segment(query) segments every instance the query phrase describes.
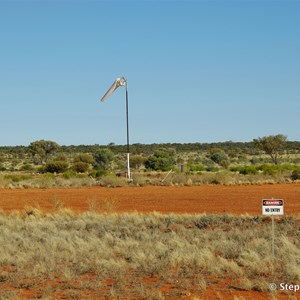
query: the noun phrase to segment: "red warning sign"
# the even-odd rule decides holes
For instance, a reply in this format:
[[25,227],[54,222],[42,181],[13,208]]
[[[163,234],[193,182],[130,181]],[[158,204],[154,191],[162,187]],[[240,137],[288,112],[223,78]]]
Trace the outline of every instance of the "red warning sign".
[[263,199],[262,202],[262,214],[265,215],[283,215],[284,213],[284,200],[280,199]]

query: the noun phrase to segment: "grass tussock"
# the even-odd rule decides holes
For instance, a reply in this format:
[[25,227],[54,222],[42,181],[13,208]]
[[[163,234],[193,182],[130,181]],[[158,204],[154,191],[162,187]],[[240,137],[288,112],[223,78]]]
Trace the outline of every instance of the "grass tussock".
[[[117,203],[107,200],[100,203],[91,202],[90,211],[78,215],[64,209],[60,203],[54,203],[54,212],[50,214],[42,212],[38,208],[26,207],[22,213],[16,212],[8,214],[0,211],[0,242],[1,246],[0,261],[0,282],[3,294],[18,290],[36,291],[47,282],[54,282],[43,293],[35,296],[60,298],[59,294],[63,289],[65,297],[82,298],[81,293],[90,294],[91,298],[102,297],[125,299],[163,299],[188,295],[203,296],[212,277],[216,281],[228,278],[232,280],[236,289],[268,292],[268,284],[271,277],[273,282],[300,282],[300,260],[299,219],[286,217],[276,224],[276,259],[273,263],[271,256],[271,226],[268,218],[264,217],[220,215],[164,215],[157,213],[146,214],[132,213],[117,214],[109,213]],[[96,213],[99,207],[108,213],[102,214]]]

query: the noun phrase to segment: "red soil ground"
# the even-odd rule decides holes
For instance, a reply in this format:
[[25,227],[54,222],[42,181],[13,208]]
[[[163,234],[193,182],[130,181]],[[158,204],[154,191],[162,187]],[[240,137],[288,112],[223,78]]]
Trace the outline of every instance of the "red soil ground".
[[133,211],[146,212],[158,211],[164,213],[223,213],[260,215],[262,210],[261,200],[264,198],[269,199],[273,197],[279,199],[284,199],[285,203],[285,215],[296,215],[300,214],[300,184],[276,184],[274,185],[223,186],[194,186],[190,187],[160,186],[132,187],[111,188],[99,187],[74,188],[70,189],[0,189],[0,208],[6,211],[17,210],[23,209],[25,205],[37,206],[45,210],[51,210],[55,201],[62,201],[65,207],[74,209],[76,211],[86,211],[89,207],[89,203],[94,200],[112,199],[119,203],[113,208],[119,212],[129,212]]

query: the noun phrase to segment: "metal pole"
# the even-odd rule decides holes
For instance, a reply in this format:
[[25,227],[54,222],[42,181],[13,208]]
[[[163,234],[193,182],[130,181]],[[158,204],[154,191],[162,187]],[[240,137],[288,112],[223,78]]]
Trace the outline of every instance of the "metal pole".
[[274,215],[272,215],[272,257],[274,262],[275,256],[275,234],[274,230],[275,232],[274,221]]
[[131,180],[130,165],[130,156],[129,139],[129,125],[128,108],[128,88],[127,79],[126,82],[126,118],[127,136],[127,175],[129,180]]
[[272,262],[271,273],[273,277],[274,273],[274,269],[275,257],[275,236],[274,229],[275,231],[274,226],[274,216],[272,213]]

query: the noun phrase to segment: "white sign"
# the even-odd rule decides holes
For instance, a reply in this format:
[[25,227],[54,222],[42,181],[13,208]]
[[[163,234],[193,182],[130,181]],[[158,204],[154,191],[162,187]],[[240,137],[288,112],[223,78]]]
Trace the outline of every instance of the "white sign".
[[262,214],[265,215],[284,215],[284,201],[281,199],[263,199],[262,202]]

